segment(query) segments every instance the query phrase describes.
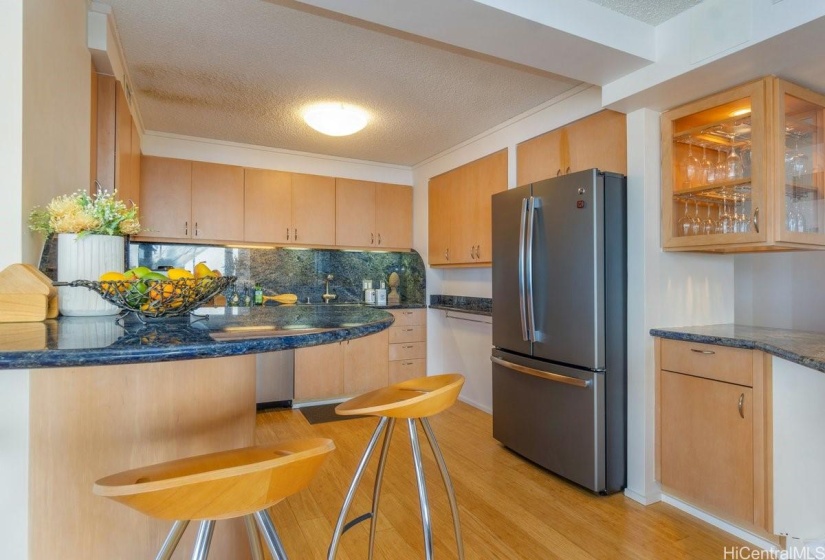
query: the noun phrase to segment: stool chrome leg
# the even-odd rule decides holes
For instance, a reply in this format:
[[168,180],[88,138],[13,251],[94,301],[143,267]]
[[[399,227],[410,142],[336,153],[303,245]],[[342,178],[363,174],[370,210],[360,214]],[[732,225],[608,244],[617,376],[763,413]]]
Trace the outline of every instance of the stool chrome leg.
[[162,546],[156,557],[156,560],[170,560],[179,543],[179,542],[189,523],[189,520],[180,520],[175,521]]
[[264,560],[263,553],[257,531],[254,517],[250,514],[244,516],[244,521],[250,546],[252,556],[252,560]]
[[275,560],[288,560],[285,550],[279,538],[273,522],[267,511],[268,510],[261,510],[253,514],[268,546],[270,552]]
[[215,524],[215,520],[205,520],[200,522],[196,537],[192,556],[192,560],[206,560],[211,542]]
[[355,493],[361,478],[372,455],[381,432],[386,426],[388,421],[388,417],[382,417],[377,426],[367,446],[360,462],[357,468],[351,484],[341,509],[328,551],[327,560],[333,560],[337,552],[338,543],[343,532],[345,521]]
[[464,555],[463,544],[460,525],[459,513],[453,485],[447,467],[433,431],[427,418],[419,418],[439,468],[444,485],[446,489],[453,517],[455,534],[458,556],[458,560],[464,560]]
[[368,560],[372,560],[374,552],[374,545],[377,526],[378,510],[384,470],[396,419],[390,417],[385,433],[375,479],[371,517],[368,556]]
[[416,426],[415,419],[411,418],[407,420],[409,429],[412,451],[419,494],[421,515],[424,536],[425,554],[427,560],[432,560],[433,556],[433,544],[430,514],[421,453]]

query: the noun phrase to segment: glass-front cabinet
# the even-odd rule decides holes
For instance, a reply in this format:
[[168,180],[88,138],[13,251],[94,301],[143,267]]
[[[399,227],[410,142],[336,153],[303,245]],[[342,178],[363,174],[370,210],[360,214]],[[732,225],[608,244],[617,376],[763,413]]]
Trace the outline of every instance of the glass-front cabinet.
[[774,77],[768,77],[669,111],[662,116],[662,190],[662,245],[667,250],[686,250],[740,252],[770,249],[823,249],[825,241],[825,97]]

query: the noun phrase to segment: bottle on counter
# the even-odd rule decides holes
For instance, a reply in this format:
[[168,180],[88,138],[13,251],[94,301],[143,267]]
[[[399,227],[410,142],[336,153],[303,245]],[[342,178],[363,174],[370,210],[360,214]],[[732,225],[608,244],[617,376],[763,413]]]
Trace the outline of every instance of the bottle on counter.
[[256,283],[254,289],[254,305],[263,305],[263,291],[262,286],[258,283]]
[[386,286],[385,282],[381,281],[379,285],[379,288],[375,290],[375,304],[381,306],[387,306],[387,293]]
[[253,303],[253,300],[251,292],[251,288],[248,284],[244,289],[243,304],[246,307],[251,307]]
[[236,288],[233,287],[231,294],[228,298],[228,305],[232,307],[237,307],[240,303],[240,297]]
[[364,302],[367,304],[376,304],[376,290],[372,287],[373,285],[372,280],[363,280],[364,296]]

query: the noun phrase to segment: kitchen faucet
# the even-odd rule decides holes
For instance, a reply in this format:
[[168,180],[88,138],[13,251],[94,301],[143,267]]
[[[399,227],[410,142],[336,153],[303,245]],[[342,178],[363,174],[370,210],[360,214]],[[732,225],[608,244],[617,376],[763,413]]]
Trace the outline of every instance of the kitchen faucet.
[[331,294],[329,291],[329,284],[331,280],[335,277],[331,274],[326,275],[325,288],[325,293],[321,296],[325,303],[329,303],[329,301],[337,298],[337,294]]

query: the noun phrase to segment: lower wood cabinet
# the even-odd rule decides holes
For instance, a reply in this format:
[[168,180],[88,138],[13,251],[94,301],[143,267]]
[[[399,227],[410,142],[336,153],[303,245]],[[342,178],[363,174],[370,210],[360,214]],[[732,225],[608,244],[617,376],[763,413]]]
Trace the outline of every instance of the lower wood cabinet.
[[770,439],[770,360],[760,351],[741,349],[663,339],[657,341],[657,477],[666,493],[740,526],[772,532],[772,463]]
[[393,325],[389,330],[389,384],[393,384],[418,377],[426,376],[426,309],[391,310],[395,318]]
[[402,309],[389,311],[395,318],[393,326],[386,330],[366,337],[325,345],[296,349],[294,365],[294,401],[299,402],[333,399],[355,396],[387,385],[426,375],[426,309]]
[[388,385],[388,334],[386,330],[369,336],[342,342],[305,348],[295,349],[294,390],[294,400],[300,402],[338,398],[344,396],[352,396]]

